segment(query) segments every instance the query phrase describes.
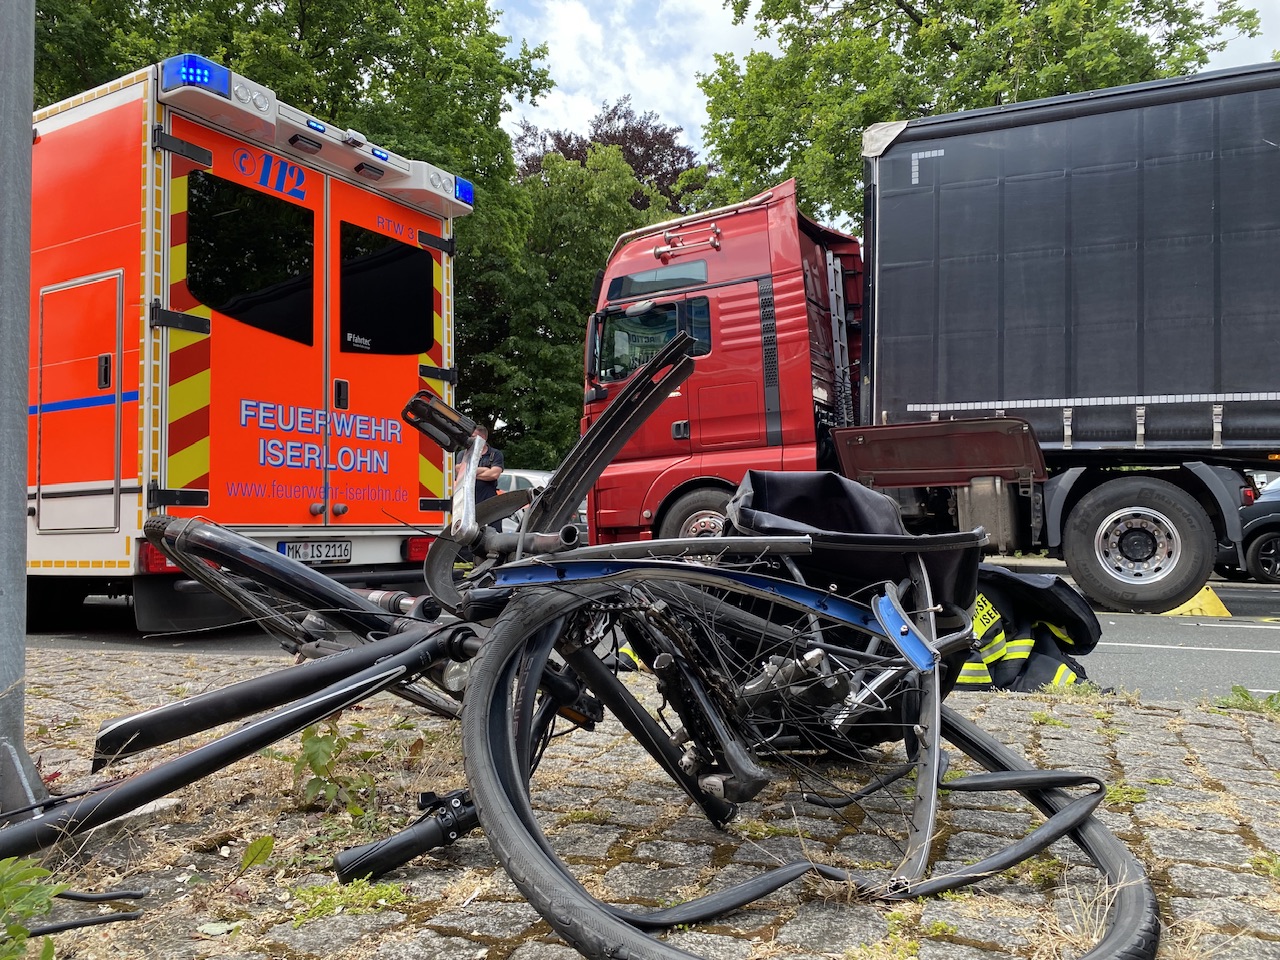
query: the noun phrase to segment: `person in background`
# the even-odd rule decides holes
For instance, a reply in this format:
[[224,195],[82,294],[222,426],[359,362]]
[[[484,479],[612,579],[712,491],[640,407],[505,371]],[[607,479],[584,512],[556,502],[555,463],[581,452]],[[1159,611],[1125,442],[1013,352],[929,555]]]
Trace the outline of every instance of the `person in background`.
[[[475,484],[475,500],[477,507],[483,502],[498,495],[497,481],[504,469],[504,459],[502,451],[489,445],[487,441],[488,431],[484,426],[477,426],[474,430],[472,436],[481,439],[482,449]],[[465,464],[465,458],[460,460],[455,469],[455,484],[460,482]],[[489,525],[496,531],[501,531],[501,520]]]

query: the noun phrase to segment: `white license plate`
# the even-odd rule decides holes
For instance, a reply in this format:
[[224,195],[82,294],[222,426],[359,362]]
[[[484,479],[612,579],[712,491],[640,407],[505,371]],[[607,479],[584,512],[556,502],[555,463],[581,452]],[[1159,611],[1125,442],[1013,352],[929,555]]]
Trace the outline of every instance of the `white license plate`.
[[349,563],[352,557],[352,542],[348,540],[306,540],[304,541],[282,541],[278,543],[278,551],[290,559],[313,564],[338,563]]

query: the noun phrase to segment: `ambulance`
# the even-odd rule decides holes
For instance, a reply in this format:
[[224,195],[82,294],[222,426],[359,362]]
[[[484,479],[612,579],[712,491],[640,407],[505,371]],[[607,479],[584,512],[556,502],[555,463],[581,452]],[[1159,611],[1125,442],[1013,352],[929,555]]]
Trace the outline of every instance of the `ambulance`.
[[453,320],[454,219],[473,210],[473,184],[462,178],[370,143],[359,130],[343,128],[280,101],[272,90],[198,55],[183,54],[37,112],[34,116],[27,558],[30,603],[64,608],[91,594],[132,595],[139,629],[162,630],[215,622],[230,610],[195,588],[140,535],[145,519],[156,514],[209,517],[352,585],[384,585],[419,579],[427,543],[445,522],[451,474],[444,453],[398,418],[407,398],[425,388],[452,402],[455,379]]

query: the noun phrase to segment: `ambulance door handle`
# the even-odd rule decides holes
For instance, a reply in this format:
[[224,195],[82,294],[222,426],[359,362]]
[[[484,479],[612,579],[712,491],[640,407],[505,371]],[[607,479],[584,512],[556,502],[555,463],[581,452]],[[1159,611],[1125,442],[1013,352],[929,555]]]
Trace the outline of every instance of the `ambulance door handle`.
[[105,353],[98,356],[97,365],[97,385],[99,390],[108,389],[111,385],[111,363],[112,357],[110,353]]
[[341,379],[335,379],[333,386],[333,405],[335,409],[344,410],[348,409],[349,405],[349,382]]
[[349,509],[348,505],[344,503],[338,503],[333,505],[332,510],[333,516],[340,517],[347,513]]
[[319,502],[309,504],[309,513],[314,516],[318,516],[323,514],[325,508],[323,503]]

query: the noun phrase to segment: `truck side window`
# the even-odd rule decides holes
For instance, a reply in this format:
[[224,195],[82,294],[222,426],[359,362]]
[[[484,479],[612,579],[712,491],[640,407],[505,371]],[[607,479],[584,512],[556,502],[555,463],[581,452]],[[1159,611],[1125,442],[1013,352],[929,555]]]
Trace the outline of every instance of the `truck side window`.
[[649,360],[658,349],[673,337],[678,329],[678,304],[659,304],[640,316],[629,317],[622,315],[609,316],[604,320],[601,339],[599,379],[603,382],[623,380]]
[[434,263],[430,251],[344,221],[340,225],[340,327],[342,352],[390,355],[415,355],[427,352],[435,343],[432,312]]
[[242,323],[311,346],[314,335],[314,212],[275,196],[236,184],[200,170],[188,175],[187,290],[197,301]]
[[705,297],[693,297],[686,302],[686,316],[685,329],[697,341],[691,352],[692,356],[703,356],[711,352],[711,325],[709,299]]

